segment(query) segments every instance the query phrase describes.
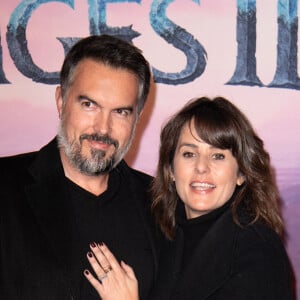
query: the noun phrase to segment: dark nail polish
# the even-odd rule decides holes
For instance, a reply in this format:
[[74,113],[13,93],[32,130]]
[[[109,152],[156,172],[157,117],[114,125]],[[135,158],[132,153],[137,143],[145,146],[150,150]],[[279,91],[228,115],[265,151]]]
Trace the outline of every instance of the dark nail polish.
[[104,245],[103,242],[99,242],[98,244],[99,246],[103,246]]
[[97,247],[96,246],[96,243],[94,242],[93,242],[89,245],[93,248]]
[[87,270],[84,270],[85,275],[89,275],[91,273]]
[[88,252],[88,255],[91,259],[93,256],[94,255],[90,252]]

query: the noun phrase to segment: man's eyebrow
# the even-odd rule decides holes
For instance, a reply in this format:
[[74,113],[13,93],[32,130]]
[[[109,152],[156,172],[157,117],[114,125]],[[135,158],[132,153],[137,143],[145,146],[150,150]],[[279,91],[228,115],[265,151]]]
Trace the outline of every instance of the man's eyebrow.
[[98,104],[96,100],[95,102],[95,100],[91,98],[86,95],[79,95],[78,98],[79,101],[83,100],[87,100],[95,104]]
[[[86,95],[79,95],[78,100],[78,101],[87,100],[100,107],[102,106],[95,100]],[[131,113],[132,113],[134,109],[133,106],[125,106],[123,107],[117,107],[113,109],[114,111],[119,110],[126,110],[130,112]]]

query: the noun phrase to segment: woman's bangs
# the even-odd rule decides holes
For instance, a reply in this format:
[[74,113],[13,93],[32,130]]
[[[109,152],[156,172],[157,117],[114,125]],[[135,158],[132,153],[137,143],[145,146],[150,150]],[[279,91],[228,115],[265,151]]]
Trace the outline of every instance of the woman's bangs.
[[231,122],[227,121],[226,117],[222,116],[222,117],[212,112],[208,115],[206,111],[205,113],[196,114],[193,120],[194,122],[195,130],[200,138],[205,142],[217,148],[224,149],[232,149],[236,143],[235,138],[234,129]]

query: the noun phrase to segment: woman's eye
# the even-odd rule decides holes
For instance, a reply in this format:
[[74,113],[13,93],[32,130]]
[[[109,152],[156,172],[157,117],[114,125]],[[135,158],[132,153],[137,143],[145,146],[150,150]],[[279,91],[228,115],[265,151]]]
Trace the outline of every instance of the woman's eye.
[[188,158],[193,157],[196,155],[194,153],[190,152],[183,152],[183,157]]
[[223,160],[225,157],[225,155],[221,153],[215,153],[213,156],[214,159],[219,160]]

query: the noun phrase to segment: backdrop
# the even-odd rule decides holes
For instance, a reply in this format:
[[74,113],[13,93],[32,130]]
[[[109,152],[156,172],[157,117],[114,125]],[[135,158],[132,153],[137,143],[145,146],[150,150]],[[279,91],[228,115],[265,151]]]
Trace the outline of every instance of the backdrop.
[[65,54],[74,42],[87,35],[107,33],[119,36],[132,42],[142,50],[152,66],[154,81],[149,101],[142,116],[132,150],[127,157],[128,164],[150,174],[155,174],[159,142],[159,133],[162,125],[168,117],[184,105],[189,99],[205,95],[211,97],[222,95],[231,100],[244,111],[264,141],[272,159],[284,204],[283,210],[288,234],[287,247],[298,281],[300,280],[300,243],[299,239],[300,219],[300,183],[299,179],[300,155],[299,115],[300,111],[300,80],[298,76],[298,0],[292,0],[118,0],[0,0],[0,156],[39,149],[55,135],[58,121],[54,97],[55,86],[58,82],[58,74]]

